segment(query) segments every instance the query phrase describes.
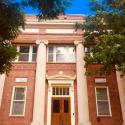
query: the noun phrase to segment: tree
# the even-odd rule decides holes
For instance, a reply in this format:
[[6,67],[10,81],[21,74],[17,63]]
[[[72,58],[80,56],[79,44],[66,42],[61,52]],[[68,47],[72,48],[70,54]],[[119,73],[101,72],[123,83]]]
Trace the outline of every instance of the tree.
[[64,14],[66,9],[66,7],[70,6],[72,2],[72,0],[23,0],[22,2],[25,6],[29,5],[35,9],[37,9],[39,13],[38,15],[39,19],[52,19],[57,18],[57,16],[61,15],[59,14]]
[[102,0],[101,2],[97,0],[91,0],[90,7],[91,5],[91,9],[95,12],[95,15],[87,17],[85,22],[83,25],[84,28],[86,32],[85,35],[85,41],[84,45],[94,45],[92,50],[91,48],[90,53],[92,54],[87,55],[84,60],[86,61],[86,66],[90,65],[91,64],[101,64],[101,65],[100,71],[110,71],[110,70],[115,68],[116,70],[121,71],[122,75],[124,75],[125,73],[125,1],[123,0]]
[[2,74],[10,71],[12,64],[11,64],[12,62],[16,57],[18,53],[16,50],[16,49],[11,43],[19,34],[20,32],[19,27],[20,27],[24,28],[25,24],[25,16],[23,10],[25,6],[31,6],[39,11],[38,17],[40,18],[38,19],[52,19],[57,18],[57,17],[60,13],[64,13],[67,6],[68,6],[71,4],[71,0],[22,0],[21,2],[17,2],[14,0],[0,0],[0,74]]
[[16,38],[19,33],[19,27],[24,27],[24,15],[22,11],[21,10],[19,3],[15,2],[11,2],[11,0],[1,0],[0,3],[0,74],[5,73],[3,72],[8,72],[10,69],[12,65],[11,66],[12,59],[13,61],[18,53],[16,52],[16,48],[12,46],[11,41],[15,39],[13,38]]

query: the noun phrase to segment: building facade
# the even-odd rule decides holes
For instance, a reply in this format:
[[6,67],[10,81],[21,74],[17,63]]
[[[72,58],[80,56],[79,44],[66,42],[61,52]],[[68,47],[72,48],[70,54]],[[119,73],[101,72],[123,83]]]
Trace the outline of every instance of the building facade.
[[[86,69],[84,68],[85,63],[83,59],[85,56],[88,49],[83,47],[84,35],[82,30],[75,30],[75,26],[76,22],[80,23],[84,21],[84,16],[80,15],[70,15],[60,16],[58,20],[41,21],[39,22],[35,15],[27,15],[26,18],[27,19],[26,23],[25,30],[21,30],[21,32],[17,39],[13,43],[17,48],[20,53],[17,58],[13,63],[13,67],[8,76],[2,75],[0,78],[0,125],[123,125],[125,120],[125,100],[124,98],[125,96],[123,84],[121,85],[117,84],[124,81],[119,77],[119,73],[113,71],[109,74],[98,74],[91,76],[85,76]],[[89,68],[93,70],[97,69],[100,65],[94,65]]]

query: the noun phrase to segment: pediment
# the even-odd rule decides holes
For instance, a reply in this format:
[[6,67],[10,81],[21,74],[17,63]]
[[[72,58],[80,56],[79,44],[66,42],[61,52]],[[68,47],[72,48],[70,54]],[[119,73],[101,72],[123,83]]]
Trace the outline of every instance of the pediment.
[[50,75],[52,76],[47,75],[46,78],[49,80],[75,80],[76,76],[75,75],[73,76],[66,75],[62,74],[59,74],[55,75]]

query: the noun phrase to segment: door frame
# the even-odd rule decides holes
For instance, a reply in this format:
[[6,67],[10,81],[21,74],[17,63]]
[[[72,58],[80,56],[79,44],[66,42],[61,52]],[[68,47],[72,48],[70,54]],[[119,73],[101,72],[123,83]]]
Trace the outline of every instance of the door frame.
[[[47,103],[48,101],[47,108],[47,125],[51,125],[51,98],[54,97],[70,97],[70,104],[71,116],[70,114],[71,118],[70,117],[71,121],[71,125],[75,125],[75,111],[74,96],[74,83],[75,77],[69,77],[68,79],[67,75],[65,80],[63,76],[62,78],[63,78],[62,80],[60,76],[60,78],[58,77],[59,79],[55,79],[57,78],[56,76],[54,80],[54,76],[53,78],[52,76],[53,79],[48,79],[48,98]],[[52,92],[52,87],[54,86],[68,86],[69,88],[69,95],[57,95],[59,96],[55,95],[53,97]]]

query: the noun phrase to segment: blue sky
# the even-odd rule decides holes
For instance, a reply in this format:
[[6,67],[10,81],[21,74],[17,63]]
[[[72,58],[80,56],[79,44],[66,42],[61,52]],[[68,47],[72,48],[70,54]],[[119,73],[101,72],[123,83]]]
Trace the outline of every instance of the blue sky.
[[[88,14],[86,15],[90,14],[94,14],[93,13],[91,10],[90,12],[90,8],[88,4],[89,4],[89,0],[72,0],[73,2],[71,6],[67,8],[66,13],[67,14]],[[32,9],[33,8],[28,7],[30,8],[26,8],[26,13],[31,14],[35,13],[36,15],[37,11]],[[16,0],[19,1],[21,0]]]

